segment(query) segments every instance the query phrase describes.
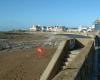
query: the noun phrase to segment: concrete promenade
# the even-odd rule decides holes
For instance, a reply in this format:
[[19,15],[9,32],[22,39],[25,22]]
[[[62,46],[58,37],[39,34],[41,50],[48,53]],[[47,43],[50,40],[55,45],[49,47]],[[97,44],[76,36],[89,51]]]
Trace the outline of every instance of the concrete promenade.
[[96,41],[92,38],[87,38],[81,39],[83,38],[80,38],[76,39],[70,39],[61,43],[58,48],[56,52],[48,65],[44,72],[41,76],[40,80],[92,80],[93,77],[92,77],[95,71],[94,66],[95,68],[94,64],[95,66],[95,47],[94,43],[96,43],[93,41]]

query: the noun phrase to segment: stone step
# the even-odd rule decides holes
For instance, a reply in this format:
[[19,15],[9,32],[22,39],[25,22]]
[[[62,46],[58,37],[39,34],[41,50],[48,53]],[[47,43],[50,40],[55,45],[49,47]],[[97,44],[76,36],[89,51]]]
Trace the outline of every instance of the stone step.
[[66,67],[69,63],[68,62],[64,62],[64,63]]
[[71,54],[75,54],[76,55],[80,53],[79,50],[74,50],[76,51],[71,51],[70,50]]
[[66,66],[62,66],[62,70],[66,69],[68,67]]
[[74,58],[78,55],[74,54],[71,54],[70,53],[69,58]]
[[73,61],[73,58],[67,58],[67,60],[68,62]]

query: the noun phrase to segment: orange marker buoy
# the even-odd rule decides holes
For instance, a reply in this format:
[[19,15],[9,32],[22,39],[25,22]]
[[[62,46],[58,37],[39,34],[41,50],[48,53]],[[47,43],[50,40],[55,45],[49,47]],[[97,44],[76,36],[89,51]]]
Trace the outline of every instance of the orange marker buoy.
[[36,53],[39,57],[43,55],[44,55],[44,48],[42,47],[37,47],[36,49]]

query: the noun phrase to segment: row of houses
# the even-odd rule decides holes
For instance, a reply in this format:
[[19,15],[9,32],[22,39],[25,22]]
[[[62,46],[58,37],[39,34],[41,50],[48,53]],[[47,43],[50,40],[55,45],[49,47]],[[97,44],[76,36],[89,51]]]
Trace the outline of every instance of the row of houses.
[[59,31],[57,32],[61,31],[65,31],[67,29],[63,26],[52,26],[48,27],[44,26],[34,25],[30,28],[29,27],[29,31],[40,31],[47,32],[47,31],[52,32],[56,32]]
[[70,32],[93,32],[95,28],[93,24],[91,27],[83,26],[82,26],[75,28],[67,28],[64,26],[52,26],[48,27],[44,26],[34,25],[30,28],[29,27],[29,31],[34,32],[32,31],[37,31],[50,32],[59,32],[63,31]]

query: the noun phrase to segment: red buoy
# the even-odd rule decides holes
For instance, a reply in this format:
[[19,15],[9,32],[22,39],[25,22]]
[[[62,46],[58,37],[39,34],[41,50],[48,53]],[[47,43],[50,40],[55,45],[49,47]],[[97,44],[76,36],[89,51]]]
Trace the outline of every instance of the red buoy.
[[44,48],[42,47],[37,47],[36,49],[36,53],[39,57],[44,55]]

